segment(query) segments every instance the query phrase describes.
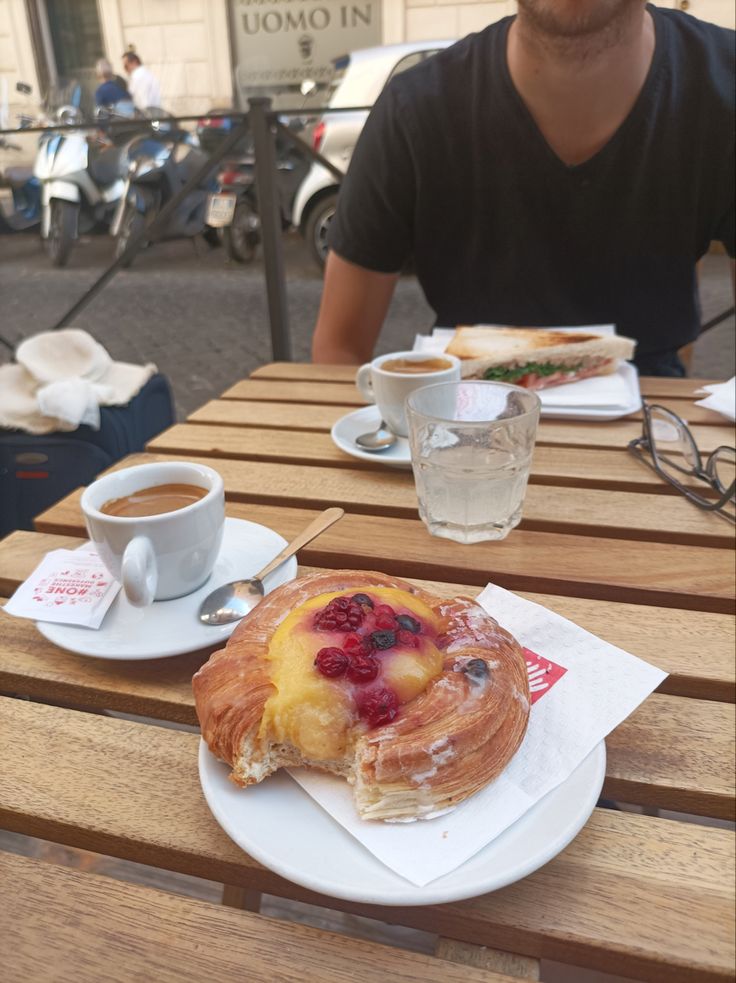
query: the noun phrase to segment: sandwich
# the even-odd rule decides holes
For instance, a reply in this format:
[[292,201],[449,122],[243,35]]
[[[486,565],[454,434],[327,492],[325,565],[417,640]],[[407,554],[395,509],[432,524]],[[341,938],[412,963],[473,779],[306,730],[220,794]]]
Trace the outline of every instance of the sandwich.
[[572,332],[548,329],[478,326],[459,326],[445,351],[461,359],[461,373],[463,378],[506,382],[532,389],[539,389],[615,372],[621,359],[628,360],[633,356],[636,342],[623,336],[594,334],[588,331]]

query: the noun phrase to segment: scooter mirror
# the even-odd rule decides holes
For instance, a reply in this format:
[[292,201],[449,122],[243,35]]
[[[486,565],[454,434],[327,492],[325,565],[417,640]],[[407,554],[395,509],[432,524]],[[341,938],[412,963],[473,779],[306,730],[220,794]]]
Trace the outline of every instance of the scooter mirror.
[[17,91],[26,95],[30,95],[33,91],[32,86],[26,83],[18,81],[15,87]]

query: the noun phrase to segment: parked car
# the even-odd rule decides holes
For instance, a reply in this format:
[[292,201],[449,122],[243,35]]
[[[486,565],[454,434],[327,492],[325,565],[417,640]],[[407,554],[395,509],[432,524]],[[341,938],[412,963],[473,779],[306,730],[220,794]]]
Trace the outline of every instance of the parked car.
[[[331,114],[328,109],[320,118],[312,132],[312,146],[343,172],[347,170],[355,145],[372,106],[389,80],[401,72],[416,65],[452,44],[454,40],[439,40],[390,45],[357,50],[336,60],[329,102],[329,109],[356,107],[356,111]],[[327,234],[336,206],[339,182],[328,169],[315,161],[296,194],[292,216],[293,224],[299,228],[315,261],[323,268],[327,253]]]

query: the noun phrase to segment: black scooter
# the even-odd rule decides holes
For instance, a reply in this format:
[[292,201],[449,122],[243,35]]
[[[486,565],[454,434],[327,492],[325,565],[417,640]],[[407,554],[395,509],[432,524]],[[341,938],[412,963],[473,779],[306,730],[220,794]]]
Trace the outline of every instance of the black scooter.
[[[186,182],[207,160],[207,155],[198,148],[191,134],[164,120],[152,123],[149,132],[130,143],[127,148],[129,167],[124,189],[110,228],[111,233],[116,239],[116,259],[122,256],[131,240],[153,222],[162,209],[181,189]],[[156,230],[153,238],[157,240],[202,235],[211,246],[219,245],[217,231],[206,224],[206,212],[208,195],[217,189],[215,178],[211,175],[185,196],[168,219],[164,228]],[[148,114],[153,117],[164,117],[169,115],[158,109],[148,109]],[[128,255],[122,265],[130,266],[134,257]]]
[[[220,228],[228,256],[237,262],[248,263],[254,259],[261,240],[261,226],[255,177],[255,159],[252,142],[248,140],[248,145],[241,148],[240,156],[224,161],[217,178],[217,193],[210,196],[207,221]],[[276,178],[280,204],[281,224],[283,232],[291,228],[293,205],[297,191],[310,167],[310,159],[290,140],[279,133],[276,137]],[[305,127],[301,119],[292,119],[287,124],[289,129],[297,133]]]

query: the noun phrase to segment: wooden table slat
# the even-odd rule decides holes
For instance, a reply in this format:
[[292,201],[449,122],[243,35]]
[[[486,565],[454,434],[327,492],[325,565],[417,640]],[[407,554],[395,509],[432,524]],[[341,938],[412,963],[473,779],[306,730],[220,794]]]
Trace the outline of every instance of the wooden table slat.
[[[261,401],[339,406],[343,408],[343,412],[366,405],[366,401],[355,385],[347,386],[344,382],[288,381],[265,380],[252,377],[237,383],[225,391],[220,398],[224,400]],[[688,422],[704,425],[723,425],[725,421],[721,415],[712,410],[696,405],[696,397],[680,398],[667,396],[654,398],[655,402],[665,405]],[[642,420],[642,411],[626,415],[626,419]],[[549,418],[543,416],[543,424]]]
[[[736,529],[721,516],[699,509],[681,495],[666,497],[624,491],[583,488],[572,490],[563,486],[533,484],[528,487],[525,497],[522,524],[504,543],[476,543],[469,549],[489,554],[516,541],[520,531],[555,533],[723,548],[734,548]],[[419,516],[413,476],[407,472],[393,471],[387,474],[355,470],[259,461],[243,461],[226,458],[217,460],[216,468],[223,478],[227,500],[247,503],[322,508],[339,505],[351,513],[416,520]],[[170,459],[166,454],[141,454],[128,457],[114,466],[113,471],[135,464]],[[187,460],[213,465],[212,459],[186,456]],[[53,507],[36,520],[38,529],[53,511]],[[78,512],[77,492],[59,504],[73,502]],[[468,547],[460,546],[456,553],[468,553]],[[720,570],[732,566],[727,562],[718,566]]]
[[[656,694],[619,726],[608,741],[609,753],[605,793],[610,799],[731,820],[734,813],[734,705],[682,699]],[[10,618],[0,611],[0,692],[92,708],[106,709],[196,726],[197,722],[190,677],[209,656],[206,651],[167,660],[153,660],[129,664],[82,658],[60,650],[40,636],[30,622]]]
[[351,981],[373,983],[380,964],[382,981],[403,983],[519,983],[516,978],[401,949],[355,939],[214,904],[10,854],[0,852],[0,878],[13,903],[0,906],[0,936],[3,940],[3,975],[7,983],[42,983],[51,979],[127,983],[133,980],[154,980],[158,983],[199,983],[204,979],[224,980],[247,979],[248,983],[272,983],[277,980],[293,980],[296,965],[303,979],[331,983],[346,983],[348,966]]
[[[581,833],[562,853],[536,873],[500,891],[463,903],[388,910],[326,899],[317,902],[423,928],[443,936],[641,978],[666,978],[670,982],[729,980],[734,961],[733,914],[733,837],[729,831],[597,809]],[[318,899],[259,867],[220,830],[206,807],[197,776],[197,735],[13,700],[0,699],[0,744],[4,749],[4,766],[0,773],[0,819],[7,828],[118,857],[305,900]]]
[[[323,466],[374,471],[383,475],[389,470],[379,457],[370,460],[362,460],[346,454],[336,446],[329,435],[320,433],[305,433],[297,431],[182,423],[173,426],[150,441],[146,449],[149,453],[182,456],[194,456]],[[640,492],[676,496],[679,492],[625,450],[613,449],[568,448],[563,446],[540,445],[535,448],[530,483]],[[708,488],[701,482],[696,487],[708,494]]]
[[[308,381],[353,384],[357,366],[345,365],[331,365],[290,362],[276,362],[261,366],[251,373],[251,379],[266,379],[284,381]],[[657,377],[644,376],[640,378],[640,386],[642,394],[649,398],[695,398],[695,390],[704,385],[718,384],[724,380]]]
[[[505,541],[464,546],[442,539],[433,539],[428,553],[426,529],[419,520],[349,514],[300,553],[303,563],[335,568],[379,569],[394,575],[486,585],[489,580],[512,590],[534,590],[540,592],[727,613],[733,610],[733,582],[736,575],[729,551],[702,547],[694,554],[688,546],[598,538],[516,530]],[[83,536],[78,505],[79,493],[74,493],[36,519],[38,531]],[[301,530],[281,524],[288,501],[283,507],[250,503],[241,510],[232,502],[227,514],[243,518],[260,515],[264,524],[276,529],[288,539]]]
[[[329,433],[333,425],[345,415],[347,407],[287,402],[220,400],[209,402],[188,417],[188,422],[226,426],[289,429],[305,432]],[[547,419],[542,422],[537,438],[537,445],[563,445],[567,447],[579,447],[625,449],[628,443],[642,434],[641,422],[632,417],[620,420],[601,422],[568,421]],[[690,429],[701,452],[708,454],[722,444],[734,446],[734,428],[722,418],[711,424],[694,424]]]
[[[727,615],[524,592],[520,595],[551,610],[621,648],[669,672],[659,689],[661,693],[734,703],[736,675],[734,619]],[[89,677],[95,686],[98,676],[109,681],[120,673],[125,691],[136,692],[136,679],[151,699],[166,701],[170,695],[178,705],[176,693],[168,694],[167,685],[178,685],[180,667],[187,692],[189,678],[204,656],[197,655],[117,667],[68,654],[46,642],[25,620],[5,618],[4,630],[7,641],[3,676],[8,687],[16,672],[27,687],[37,677],[40,686],[73,684],[83,686]],[[81,546],[82,539],[19,531],[0,543],[0,592],[11,593],[51,548]],[[414,580],[438,596],[477,595],[482,588],[474,585]],[[308,521],[310,513],[285,509],[280,516],[281,529],[287,537]],[[251,507],[248,513],[253,521],[264,521],[266,507]],[[237,514],[243,507],[231,505],[230,514]],[[147,707],[158,715],[160,711],[155,703]],[[175,720],[169,709],[160,715]],[[300,570],[307,572],[313,569],[300,564]]]

